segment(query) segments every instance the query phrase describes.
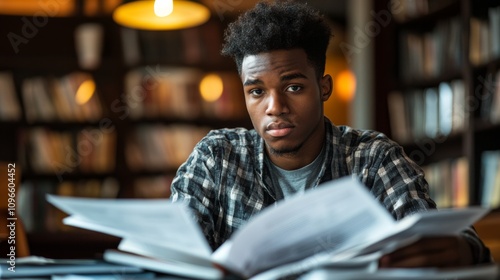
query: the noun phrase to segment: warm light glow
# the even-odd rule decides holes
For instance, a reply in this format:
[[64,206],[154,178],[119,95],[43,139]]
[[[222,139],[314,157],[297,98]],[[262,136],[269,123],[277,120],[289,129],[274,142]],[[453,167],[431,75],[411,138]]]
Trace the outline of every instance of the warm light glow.
[[96,86],[93,80],[91,79],[84,81],[79,87],[75,96],[76,102],[81,105],[82,105],[89,101],[93,95],[95,91]]
[[209,74],[204,77],[200,83],[200,92],[203,99],[208,102],[213,102],[220,98],[222,94],[223,90],[223,82],[220,76],[216,74]]
[[[37,15],[39,18],[44,16],[53,17],[64,17],[71,16],[75,14],[75,1],[51,1],[29,0],[0,0],[0,14],[32,16]],[[33,22],[30,17],[31,22]]]
[[334,84],[335,86],[335,91],[340,99],[346,101],[351,101],[354,96],[356,87],[356,79],[354,75],[351,71],[347,70],[342,70],[336,77]]
[[[189,1],[177,1],[167,0],[173,3],[173,10],[171,14],[164,17],[155,16],[155,3],[161,1],[145,0],[126,3],[120,6],[114,11],[113,16],[114,21],[123,26],[135,29],[152,30],[170,30],[187,28],[196,26],[205,23],[210,17],[210,12],[208,8],[203,5]],[[161,0],[162,2],[166,0]]]
[[154,7],[154,12],[156,16],[161,17],[165,17],[169,15],[173,12],[173,0],[155,0]]

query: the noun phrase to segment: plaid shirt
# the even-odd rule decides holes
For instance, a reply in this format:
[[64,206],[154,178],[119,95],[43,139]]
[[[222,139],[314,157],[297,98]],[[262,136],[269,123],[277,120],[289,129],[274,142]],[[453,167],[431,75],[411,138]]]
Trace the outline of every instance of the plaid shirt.
[[[264,140],[255,131],[242,128],[213,130],[198,143],[186,162],[180,167],[171,185],[172,201],[182,201],[192,209],[211,247],[215,250],[251,217],[277,200],[277,196],[272,187],[271,172],[265,164]],[[437,207],[428,194],[428,185],[420,168],[406,156],[401,147],[381,133],[367,130],[356,130],[346,126],[335,126],[325,117],[326,139],[326,151],[319,176],[313,185],[305,188],[314,188],[323,182],[354,174],[370,191],[376,200],[383,204],[396,220],[417,212]],[[485,262],[490,260],[489,252],[471,228],[463,232],[474,252],[476,262]]]

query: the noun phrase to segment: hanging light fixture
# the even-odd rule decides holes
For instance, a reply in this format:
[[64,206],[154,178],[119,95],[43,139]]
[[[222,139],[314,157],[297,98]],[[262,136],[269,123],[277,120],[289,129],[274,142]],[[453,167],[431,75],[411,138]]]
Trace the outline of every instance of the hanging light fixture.
[[191,1],[171,0],[141,0],[124,4],[120,6],[114,11],[113,16],[114,21],[123,26],[135,29],[152,30],[167,30],[182,29],[196,26],[204,23],[210,18],[210,12],[208,8],[203,5]]

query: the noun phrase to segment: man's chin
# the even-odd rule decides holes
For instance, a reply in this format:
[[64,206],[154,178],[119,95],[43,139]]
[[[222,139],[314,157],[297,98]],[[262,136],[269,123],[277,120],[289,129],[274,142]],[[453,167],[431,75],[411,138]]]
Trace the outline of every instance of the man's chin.
[[292,156],[296,154],[297,154],[300,149],[301,146],[299,145],[300,146],[285,147],[287,146],[277,147],[268,146],[268,150],[272,155],[279,156]]

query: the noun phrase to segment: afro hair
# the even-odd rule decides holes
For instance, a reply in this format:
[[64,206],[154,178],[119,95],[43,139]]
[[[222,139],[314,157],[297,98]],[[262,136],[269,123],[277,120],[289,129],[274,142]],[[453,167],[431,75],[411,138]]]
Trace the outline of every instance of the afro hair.
[[303,49],[307,55],[309,61],[315,69],[318,78],[323,77],[326,57],[326,52],[331,34],[331,30],[325,19],[320,15],[318,11],[314,10],[306,4],[289,1],[283,1],[274,3],[264,2],[260,2],[252,9],[241,15],[236,21],[231,23],[226,30],[224,36],[225,43],[222,50],[222,54],[232,57],[235,61],[239,72],[241,72],[242,62],[245,56],[281,49]]

